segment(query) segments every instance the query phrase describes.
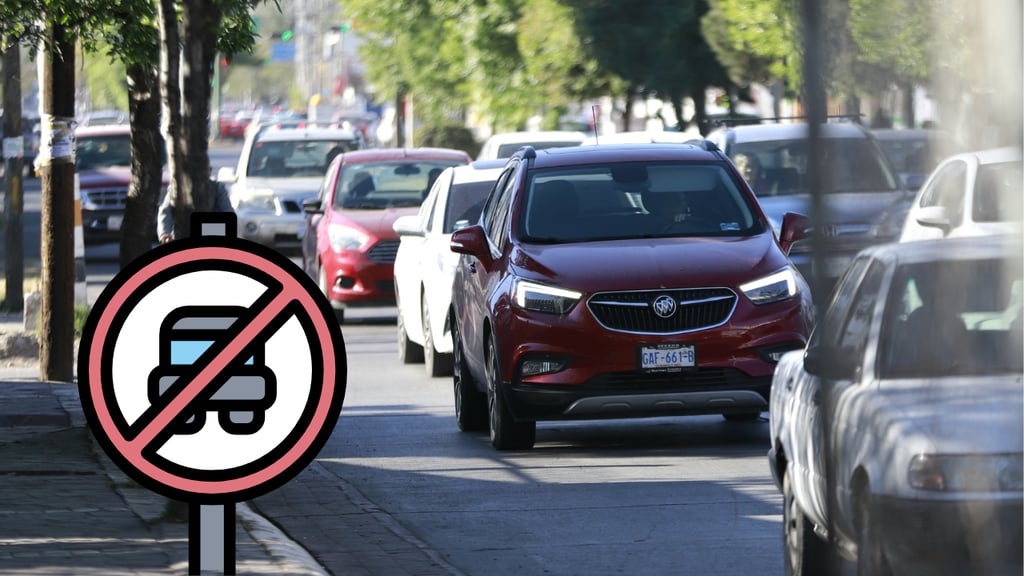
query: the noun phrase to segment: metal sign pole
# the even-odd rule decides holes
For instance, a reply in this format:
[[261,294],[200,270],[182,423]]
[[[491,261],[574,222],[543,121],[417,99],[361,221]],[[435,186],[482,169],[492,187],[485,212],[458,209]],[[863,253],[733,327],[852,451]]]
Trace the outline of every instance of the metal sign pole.
[[[234,502],[220,505],[204,505],[189,503],[189,575],[200,575],[204,570],[220,572],[226,575],[235,575],[235,507]],[[225,222],[210,222],[193,218],[191,234],[198,236],[233,236],[237,233]]]

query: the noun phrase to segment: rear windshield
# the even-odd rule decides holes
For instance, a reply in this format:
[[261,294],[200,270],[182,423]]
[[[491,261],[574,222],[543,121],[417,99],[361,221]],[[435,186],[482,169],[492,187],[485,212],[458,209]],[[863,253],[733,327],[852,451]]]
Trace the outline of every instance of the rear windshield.
[[422,203],[434,182],[444,169],[453,166],[465,164],[464,162],[435,160],[400,160],[390,161],[358,163],[343,167],[337,182],[334,195],[334,205],[339,208],[360,209],[383,209],[389,207],[416,207]]
[[753,200],[723,163],[668,162],[630,162],[536,170],[532,172],[522,211],[521,236],[524,242],[553,243],[681,236],[744,236],[760,233],[764,227],[752,205]]
[[[881,150],[872,140],[865,138],[833,138],[824,140],[822,150],[826,158],[832,193],[892,192],[899,189],[899,181],[890,168]],[[805,139],[736,143],[729,152],[734,161],[741,155],[752,159],[761,168],[757,175],[746,175],[758,196],[811,194],[807,180],[808,144]]]

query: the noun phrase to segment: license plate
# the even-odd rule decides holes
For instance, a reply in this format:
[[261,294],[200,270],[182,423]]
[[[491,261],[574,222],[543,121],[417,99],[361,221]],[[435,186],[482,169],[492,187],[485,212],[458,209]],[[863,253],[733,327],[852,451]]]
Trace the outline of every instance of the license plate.
[[639,347],[640,369],[646,371],[677,371],[687,368],[692,368],[696,366],[695,346],[682,344],[659,344],[657,345],[647,345]]
[[114,215],[112,216],[108,216],[107,221],[107,229],[110,231],[119,231],[122,225],[123,217],[121,216]]

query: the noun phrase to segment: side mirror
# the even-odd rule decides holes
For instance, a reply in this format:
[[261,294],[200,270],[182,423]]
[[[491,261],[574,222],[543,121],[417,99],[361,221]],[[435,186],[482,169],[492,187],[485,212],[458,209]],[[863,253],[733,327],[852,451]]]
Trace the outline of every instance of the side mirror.
[[487,242],[487,238],[483,228],[478,225],[473,225],[453,232],[450,241],[450,248],[452,252],[474,256],[483,262],[490,262],[490,254]]
[[223,183],[233,183],[237,182],[237,177],[233,168],[224,166],[218,169],[216,180]]
[[916,217],[916,221],[923,226],[938,228],[942,230],[944,235],[948,233],[951,227],[950,218],[943,206],[929,206],[921,208]]
[[810,237],[813,229],[810,218],[801,214],[788,212],[784,215],[780,233],[780,244],[783,251],[788,255],[793,245],[798,241]]
[[393,223],[392,227],[396,234],[400,236],[408,236],[425,237],[425,231],[419,225],[419,217],[416,215],[407,215],[397,218]]
[[805,371],[810,374],[826,380],[836,380],[852,378],[857,368],[857,358],[842,354],[836,350],[817,346],[806,348],[804,355],[803,366]]
[[303,200],[302,207],[305,214],[312,215],[323,214],[324,212],[319,198],[314,197]]

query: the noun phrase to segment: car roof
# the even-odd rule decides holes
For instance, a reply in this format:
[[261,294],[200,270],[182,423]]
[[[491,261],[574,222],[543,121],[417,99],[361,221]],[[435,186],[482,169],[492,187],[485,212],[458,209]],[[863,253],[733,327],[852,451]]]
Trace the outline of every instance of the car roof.
[[76,128],[75,133],[76,138],[80,137],[99,136],[126,135],[131,134],[131,127],[127,124],[111,124],[109,125],[83,126]]
[[421,147],[423,148],[378,148],[350,151],[343,154],[344,164],[400,160],[406,159],[413,160],[451,160],[469,163],[469,155],[465,151],[445,148]]
[[320,127],[306,128],[276,128],[271,126],[267,129],[259,131],[256,136],[257,140],[261,142],[295,141],[306,140],[352,140],[358,138],[352,130],[341,128],[324,128]]
[[[535,151],[534,168],[567,166],[602,163],[615,163],[635,161],[713,161],[722,159],[717,149],[708,150],[699,144],[644,144],[611,144],[596,146],[580,146],[551,148]],[[515,153],[519,158],[528,153],[529,148]]]
[[1020,148],[1014,147],[1001,147],[961,153],[950,157],[949,159],[962,159],[967,158],[976,159],[979,164],[991,164],[1018,161],[1022,160],[1022,152]]
[[506,144],[520,142],[527,144],[534,142],[582,141],[586,136],[583,132],[575,131],[519,131],[515,132],[510,132],[494,134],[487,139],[487,142],[493,144]]
[[452,167],[445,170],[452,170],[453,174],[453,182],[458,184],[467,183],[492,181],[496,180],[503,170],[507,160],[500,161],[478,161],[471,164]]
[[996,235],[933,239],[908,242],[882,244],[865,249],[863,253],[884,260],[895,261],[901,264],[946,261],[1012,257],[1020,258],[1024,248],[1024,238],[1019,234]]
[[[808,137],[808,124],[804,122],[784,123],[762,124],[738,125],[716,129],[711,135],[720,132],[727,132],[731,143],[757,142],[800,139]],[[851,122],[828,122],[820,125],[821,130],[820,135],[824,138],[871,138],[870,131],[861,125]]]
[[629,131],[588,137],[583,140],[582,145],[599,145],[629,143],[683,143],[700,138],[699,134],[695,134],[691,132],[659,131]]

